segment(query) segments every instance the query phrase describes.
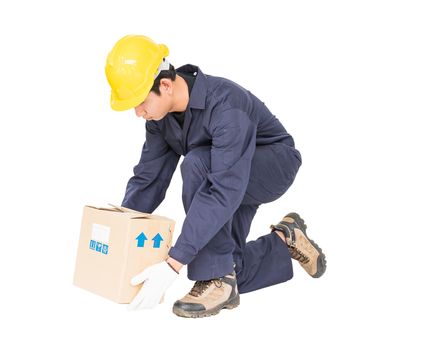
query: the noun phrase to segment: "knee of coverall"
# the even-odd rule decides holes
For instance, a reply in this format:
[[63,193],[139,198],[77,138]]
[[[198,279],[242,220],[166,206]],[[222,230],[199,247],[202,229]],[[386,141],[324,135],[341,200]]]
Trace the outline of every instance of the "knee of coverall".
[[277,161],[275,163],[276,168],[279,169],[280,174],[278,186],[276,188],[276,192],[279,197],[283,195],[293,183],[295,179],[299,169],[302,164],[302,158],[300,152],[293,147],[286,145],[282,143],[270,145],[274,153]]
[[183,182],[182,191],[182,199],[185,211],[188,212],[193,198],[210,171],[210,147],[199,147],[189,152],[185,157],[180,167]]
[[183,180],[187,179],[191,180],[193,176],[194,177],[201,178],[205,178],[206,174],[210,172],[210,155],[211,150],[210,146],[203,146],[194,149],[187,153],[184,158],[180,166],[181,173]]
[[267,146],[263,146],[257,147],[252,162],[250,177],[245,196],[242,203],[244,204],[261,203],[269,203],[281,197],[286,192],[293,182],[301,164],[301,159],[298,151],[291,147],[281,144],[274,144]]

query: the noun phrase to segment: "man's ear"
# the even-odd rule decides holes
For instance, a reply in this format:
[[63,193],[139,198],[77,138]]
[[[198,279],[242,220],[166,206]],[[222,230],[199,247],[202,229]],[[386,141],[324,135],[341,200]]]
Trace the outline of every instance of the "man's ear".
[[168,93],[172,94],[173,90],[173,82],[171,79],[167,78],[162,78],[160,81],[160,89],[162,93]]

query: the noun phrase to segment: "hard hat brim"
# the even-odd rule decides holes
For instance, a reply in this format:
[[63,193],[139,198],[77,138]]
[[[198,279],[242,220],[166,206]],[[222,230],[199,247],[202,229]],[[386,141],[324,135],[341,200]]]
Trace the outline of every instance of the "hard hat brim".
[[146,98],[149,92],[149,90],[137,96],[130,99],[127,99],[123,100],[119,99],[116,94],[112,91],[110,99],[110,104],[112,109],[116,111],[123,111],[131,109],[136,107],[143,102]]

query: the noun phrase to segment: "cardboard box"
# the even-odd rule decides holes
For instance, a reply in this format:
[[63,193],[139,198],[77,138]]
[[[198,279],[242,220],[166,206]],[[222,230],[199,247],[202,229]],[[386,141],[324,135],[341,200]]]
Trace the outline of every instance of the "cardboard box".
[[109,299],[118,303],[130,303],[140,289],[140,286],[131,286],[130,279],[147,267],[164,260],[167,256],[172,243],[172,236],[174,229],[175,221],[165,217],[140,212],[123,207],[113,206],[109,208],[96,207],[88,205],[84,207],[74,278],[75,285]]

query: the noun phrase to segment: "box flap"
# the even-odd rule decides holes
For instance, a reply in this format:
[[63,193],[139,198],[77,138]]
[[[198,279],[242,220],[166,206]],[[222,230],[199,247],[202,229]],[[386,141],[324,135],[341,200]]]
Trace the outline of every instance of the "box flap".
[[132,209],[120,206],[118,206],[108,203],[111,207],[99,207],[90,205],[86,205],[86,207],[92,208],[94,209],[108,211],[122,213],[130,214],[129,216],[132,218],[146,218],[151,216],[151,214],[147,213],[140,212]]

